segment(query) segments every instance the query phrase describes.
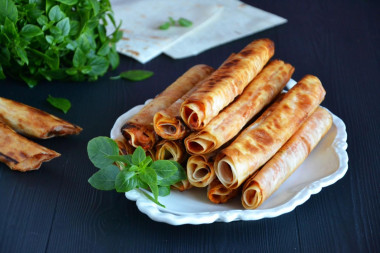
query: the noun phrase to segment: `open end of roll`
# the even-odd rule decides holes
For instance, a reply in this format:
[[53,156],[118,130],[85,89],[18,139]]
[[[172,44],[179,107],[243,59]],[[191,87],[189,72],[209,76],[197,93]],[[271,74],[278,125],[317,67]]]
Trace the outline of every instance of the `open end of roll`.
[[164,124],[160,125],[160,126],[165,134],[172,135],[176,133],[177,131],[177,127],[171,124]]
[[261,205],[262,201],[262,195],[259,187],[254,183],[254,185],[243,191],[242,196],[242,203],[245,208],[250,209],[254,209]]
[[211,141],[207,139],[196,137],[198,138],[190,139],[186,142],[188,151],[189,152],[193,154],[203,154],[211,152],[215,146],[215,142]]
[[136,147],[141,146],[144,150],[148,150],[152,148],[154,139],[153,141],[147,133],[146,134],[143,130],[132,125],[133,126],[128,126],[123,129],[122,128],[122,133],[125,138],[132,146]]
[[234,180],[234,176],[231,165],[226,161],[224,160],[220,160],[217,166],[218,173],[218,177],[222,184],[228,188],[231,187],[232,184]]
[[210,173],[210,169],[205,166],[202,166],[202,167],[195,170],[193,174],[193,178],[197,180],[201,180],[205,177]]
[[59,156],[61,155],[57,153],[55,154],[40,154],[34,155],[34,156],[24,160],[24,161],[17,163],[12,169],[24,172],[26,171],[35,170],[39,169],[43,162],[45,162],[49,161],[54,158]]
[[169,151],[170,150],[165,149],[164,152],[162,159],[163,160],[174,160],[174,154]]
[[200,120],[197,113],[192,109],[186,106],[183,111],[183,118],[188,125],[192,128],[196,129],[199,128],[200,124]]

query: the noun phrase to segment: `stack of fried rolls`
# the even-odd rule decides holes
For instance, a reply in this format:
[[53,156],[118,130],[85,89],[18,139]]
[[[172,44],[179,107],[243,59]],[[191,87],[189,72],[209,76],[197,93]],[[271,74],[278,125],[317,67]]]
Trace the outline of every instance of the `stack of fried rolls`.
[[141,146],[157,160],[175,160],[186,168],[187,178],[173,187],[181,191],[194,187],[206,187],[209,200],[217,204],[226,202],[241,192],[242,205],[248,209],[257,208],[285,181],[306,158],[331,127],[332,119],[329,112],[319,107],[326,93],[319,79],[308,74],[286,93],[282,92],[294,72],[293,66],[280,60],[269,60],[274,54],[274,43],[268,39],[260,39],[252,42],[238,53],[232,55],[216,70],[206,65],[196,65],[188,71],[148,104],[137,114],[127,120],[120,130],[125,138],[116,140],[123,153],[131,153],[135,147]]

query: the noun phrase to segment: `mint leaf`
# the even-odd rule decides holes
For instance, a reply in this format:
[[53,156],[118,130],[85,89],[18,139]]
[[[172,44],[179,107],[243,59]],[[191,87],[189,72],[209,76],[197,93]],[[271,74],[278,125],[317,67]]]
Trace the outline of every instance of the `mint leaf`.
[[57,1],[67,5],[74,5],[78,3],[78,0],[55,0]]
[[187,176],[185,171],[180,164],[174,161],[168,161],[170,162],[177,167],[177,171],[172,175],[170,177],[164,178],[159,178],[157,184],[161,186],[169,186],[174,184],[180,181],[187,179]]
[[172,17],[169,17],[169,21],[171,25],[175,25],[176,22],[175,21]]
[[111,155],[107,156],[107,158],[112,160],[116,162],[116,161],[125,163],[127,165],[132,165],[132,155]]
[[127,171],[123,170],[117,175],[115,183],[115,187],[117,192],[127,192],[135,188],[136,188],[137,184],[138,184],[135,172]]
[[159,27],[160,30],[166,30],[170,28],[171,24],[170,22],[166,22],[161,25]]
[[180,18],[178,21],[179,25],[184,27],[188,27],[192,26],[193,23],[191,21],[184,18]]
[[66,114],[68,112],[71,107],[71,103],[68,99],[62,98],[60,98],[52,97],[50,94],[47,99],[47,100],[50,104],[56,108],[61,110]]
[[70,30],[70,25],[69,18],[67,17],[63,19],[56,24],[56,25],[60,30],[61,28],[62,34],[62,35],[67,36],[69,34]]
[[91,66],[91,70],[88,74],[91,76],[94,76],[103,75],[107,70],[109,66],[109,62],[106,59],[106,58],[100,56],[96,56],[92,58],[91,58],[87,64]]
[[140,70],[130,70],[128,71],[123,72],[118,76],[110,78],[113,79],[118,79],[123,78],[132,81],[141,81],[151,77],[154,73],[152,71]]
[[146,155],[144,149],[140,147],[137,147],[134,152],[132,156],[132,162],[134,165],[138,165],[146,159]]
[[61,20],[65,17],[65,14],[63,13],[58,5],[56,5],[52,7],[49,12],[49,16],[48,14],[50,20],[53,21],[57,22]]
[[89,141],[87,146],[87,150],[90,161],[94,164],[94,166],[100,169],[106,168],[114,163],[114,160],[108,158],[108,156],[117,155],[119,154],[119,149],[116,142],[110,138],[106,137],[96,137]]
[[38,26],[30,24],[26,24],[21,30],[20,35],[25,37],[30,38],[43,34],[42,30]]
[[107,167],[101,170],[100,170],[91,176],[88,181],[93,187],[99,190],[111,190],[115,189],[115,180],[119,172],[120,172],[117,166],[113,165],[111,165]]
[[166,196],[170,194],[170,186],[160,186],[158,187],[159,195],[160,196]]
[[175,165],[168,160],[156,160],[152,165],[152,167],[155,171],[159,177],[164,178],[168,178],[174,174],[178,169]]
[[79,48],[78,47],[75,51],[73,58],[73,63],[74,67],[77,67],[84,66],[84,65],[86,62],[86,57],[83,51]]
[[0,24],[4,24],[6,16],[10,21],[16,22],[18,17],[18,13],[17,8],[15,4],[12,0],[1,0],[0,3]]

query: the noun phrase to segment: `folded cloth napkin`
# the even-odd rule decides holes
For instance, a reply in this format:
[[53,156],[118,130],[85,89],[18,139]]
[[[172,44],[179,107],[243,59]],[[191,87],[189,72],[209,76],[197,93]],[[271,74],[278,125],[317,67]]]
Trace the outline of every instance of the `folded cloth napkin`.
[[[123,37],[117,44],[117,51],[133,58],[142,63],[146,63],[161,53],[175,43],[179,39],[184,39],[189,36],[192,32],[211,21],[213,17],[222,11],[223,6],[214,3],[210,4],[206,1],[170,0],[132,0],[126,1],[115,0],[111,2],[113,9],[116,22],[122,21],[121,29],[123,32]],[[171,16],[175,21],[182,17],[193,22],[192,26],[188,27],[173,26],[166,30],[160,30],[159,26],[168,21]]]
[[[164,51],[164,53],[175,59],[178,59],[196,55],[209,49],[217,46],[264,30],[287,22],[287,20],[283,18],[254,7],[248,5],[240,1],[234,0],[213,0],[207,2],[209,3],[222,4],[224,7],[221,14],[209,22],[207,26],[201,27],[190,36],[179,40],[169,48]],[[192,0],[195,1],[200,2],[203,0]]]

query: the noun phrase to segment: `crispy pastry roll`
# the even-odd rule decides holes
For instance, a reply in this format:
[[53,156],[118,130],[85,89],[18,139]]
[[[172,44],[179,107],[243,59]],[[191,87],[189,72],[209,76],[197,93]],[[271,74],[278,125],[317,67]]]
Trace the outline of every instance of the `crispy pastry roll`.
[[193,155],[188,158],[187,165],[187,177],[189,181],[193,186],[198,187],[204,187],[210,184],[215,178],[216,177],[213,164],[214,163],[215,153],[209,153],[211,154],[199,155]]
[[291,89],[287,92],[274,110],[263,119],[259,119],[249,126],[226,148],[221,151],[217,156],[214,165],[218,179],[228,188],[237,188],[251,175],[274,155],[297,130],[302,124],[315,110],[324,98],[325,91],[321,83],[317,77],[311,75],[307,75],[302,79]]
[[297,169],[332,126],[332,118],[329,112],[324,109],[319,107],[303,124],[299,129],[288,141],[261,169],[256,175],[251,177],[244,183],[242,195],[242,205],[248,209],[254,209],[258,207],[277,190],[284,181]]
[[181,116],[185,123],[192,129],[199,130],[203,128],[225,107],[234,100],[261,70],[268,61],[274,55],[274,43],[268,39],[261,39],[252,42],[241,51],[223,64],[205,80],[205,82],[188,98],[184,102],[181,107]]
[[172,84],[168,87],[160,94],[154,98],[151,102],[144,106],[140,111],[125,122],[121,129],[122,134],[132,146],[136,147],[140,146],[146,150],[152,149],[158,138],[158,137],[154,130],[153,123],[153,118],[156,112],[157,112],[168,107],[194,87],[197,83],[209,75],[213,70],[213,68],[206,65],[200,64],[191,68],[187,71]]
[[224,203],[228,201],[230,199],[236,196],[238,192],[238,189],[229,189],[224,186],[216,177],[208,186],[207,193],[207,195],[210,201],[217,204]]
[[124,137],[120,136],[119,138],[115,139],[115,141],[117,144],[118,145],[120,154],[125,155],[129,154],[133,154],[133,153],[135,149],[132,145],[127,142]]
[[250,120],[267,105],[279,94],[291,77],[295,69],[291,65],[279,60],[274,60],[267,65],[250,84],[246,87],[241,95],[214,118],[211,121],[207,126],[198,132],[193,133],[185,139],[185,145],[188,153],[193,154],[204,154],[209,153],[217,149],[237,135],[244,126]]
[[13,170],[23,171],[22,172],[39,169],[43,161],[44,162],[49,161],[54,158],[60,156],[60,154],[52,150],[48,149],[33,142],[18,134],[6,125],[0,122],[0,161],[4,163],[8,166]]
[[188,180],[186,179],[184,180],[183,180],[171,186],[172,189],[175,189],[181,191],[181,192],[189,189],[193,187],[192,186]]
[[161,140],[156,146],[156,152],[155,154],[156,160],[173,160],[179,163],[183,163],[187,157],[188,156],[185,150],[185,148],[182,142],[183,141],[177,141]]
[[37,138],[45,139],[59,136],[79,134],[82,130],[80,127],[70,123],[43,111],[18,102],[0,97],[0,121],[6,124],[19,133],[29,136]]

